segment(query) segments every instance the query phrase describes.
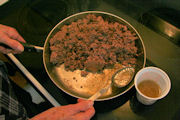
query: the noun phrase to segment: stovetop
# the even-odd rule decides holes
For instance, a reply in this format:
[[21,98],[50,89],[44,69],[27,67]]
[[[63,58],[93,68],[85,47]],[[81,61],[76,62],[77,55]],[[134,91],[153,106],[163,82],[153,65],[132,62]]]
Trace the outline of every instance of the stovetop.
[[[47,36],[51,29],[60,21],[66,17],[72,14],[83,11],[92,10],[96,10],[109,12],[118,15],[126,20],[135,27],[140,34],[144,42],[146,50],[147,56],[147,62],[146,66],[156,66],[166,71],[170,78],[172,83],[172,87],[170,92],[167,97],[151,106],[144,106],[138,102],[135,96],[135,89],[133,88],[124,95],[112,100],[100,102],[95,102],[96,114],[93,119],[97,120],[122,119],[126,119],[130,120],[139,119],[143,120],[146,119],[163,119],[168,120],[176,117],[176,116],[180,111],[180,103],[178,102],[180,99],[180,79],[179,81],[180,75],[179,73],[180,69],[180,50],[179,46],[174,43],[170,40],[153,30],[144,25],[139,20],[146,11],[137,8],[126,1],[106,0],[52,0],[54,1],[46,0],[9,0],[9,2],[0,7],[0,23],[11,26],[17,29],[19,33],[23,36],[27,43],[33,44],[39,46],[43,46]],[[52,81],[49,78],[44,68],[42,57],[42,53],[25,52],[15,56],[24,66],[37,80],[41,84],[61,105],[65,105],[71,103],[75,103],[76,99],[66,94],[54,85]]]

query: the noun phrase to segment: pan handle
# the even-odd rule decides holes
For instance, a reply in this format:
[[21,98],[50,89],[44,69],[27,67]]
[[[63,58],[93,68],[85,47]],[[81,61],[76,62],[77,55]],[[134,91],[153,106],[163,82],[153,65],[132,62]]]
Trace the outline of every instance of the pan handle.
[[42,52],[44,48],[42,47],[29,44],[25,43],[21,43],[24,47],[24,51],[31,52]]
[[[31,52],[42,52],[44,48],[39,46],[32,45],[27,43],[24,43],[20,42],[24,47],[24,51]],[[12,49],[12,48],[5,44],[1,43],[0,42],[0,46],[2,46],[8,49]]]

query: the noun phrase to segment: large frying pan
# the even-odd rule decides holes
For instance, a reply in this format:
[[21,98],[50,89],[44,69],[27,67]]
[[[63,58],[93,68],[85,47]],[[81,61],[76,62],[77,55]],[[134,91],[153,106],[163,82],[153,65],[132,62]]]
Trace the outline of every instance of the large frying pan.
[[[88,74],[88,76],[86,77],[81,77],[80,74],[80,70],[77,70],[73,72],[69,71],[65,71],[64,66],[62,65],[58,67],[50,63],[50,52],[51,54],[49,42],[52,37],[60,30],[62,26],[67,25],[68,25],[72,22],[82,18],[89,14],[93,14],[98,16],[102,16],[104,19],[109,21],[110,22],[118,22],[124,24],[126,24],[130,30],[135,32],[139,38],[140,39],[135,41],[137,42],[135,43],[138,48],[138,53],[142,53],[141,55],[137,57],[137,64],[135,68],[135,72],[139,71],[139,70],[145,66],[146,60],[146,54],[144,45],[142,40],[135,28],[126,21],[118,16],[114,15],[110,13],[98,11],[86,11],[88,12],[83,12],[72,15],[66,18],[57,24],[51,31],[48,35],[45,42],[44,47],[43,56],[43,60],[46,71],[50,78],[57,87],[66,93],[74,97],[79,98],[87,99],[94,93],[103,86],[103,85],[106,81],[105,77],[110,76],[112,76],[113,71],[105,71],[105,74],[99,75]],[[134,86],[134,80],[132,80],[126,87],[122,88],[117,88],[113,87],[104,95],[97,99],[97,101],[112,99],[121,95],[125,93],[129,90]]]

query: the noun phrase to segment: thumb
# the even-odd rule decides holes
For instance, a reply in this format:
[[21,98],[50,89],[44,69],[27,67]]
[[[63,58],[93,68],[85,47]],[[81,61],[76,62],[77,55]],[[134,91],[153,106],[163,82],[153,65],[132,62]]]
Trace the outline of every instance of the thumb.
[[80,112],[85,111],[92,107],[94,103],[93,101],[87,100],[85,101],[80,102],[76,104],[74,104],[72,105],[73,109],[73,113],[71,114],[75,114]]

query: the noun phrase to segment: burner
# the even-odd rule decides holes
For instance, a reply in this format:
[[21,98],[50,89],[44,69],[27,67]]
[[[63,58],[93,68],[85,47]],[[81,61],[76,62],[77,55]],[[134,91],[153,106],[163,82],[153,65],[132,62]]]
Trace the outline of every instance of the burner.
[[48,34],[53,27],[60,21],[66,17],[67,17],[68,7],[68,3],[62,0],[56,0],[50,1],[46,0],[42,0],[40,1],[36,1],[32,3],[27,4],[26,6],[22,7],[17,18],[17,27],[23,36],[29,43],[41,46],[43,46],[43,45]]
[[[22,5],[22,7],[17,11],[17,15],[15,17],[14,16],[15,20],[16,27],[19,32],[27,42],[28,43],[39,46],[43,46],[47,36],[53,27],[63,19],[71,14],[78,11],[77,5],[72,2],[73,1],[67,0],[68,1],[62,0],[55,0],[51,1],[47,0],[37,0],[35,1],[27,2],[26,4]],[[29,53],[25,52],[19,55],[15,56],[22,61],[25,66],[31,69],[43,69],[42,57],[42,53]],[[29,62],[29,59],[35,60],[37,61],[33,61]]]
[[43,45],[43,44],[45,40],[45,38],[52,27],[53,26],[44,19],[29,8],[25,7],[24,9],[23,7],[19,13],[17,20],[17,27],[21,33],[21,34],[28,43],[39,45]]
[[43,1],[36,2],[33,4],[31,4],[31,8],[45,19],[49,22],[54,25],[58,23],[59,21],[63,19],[67,16],[68,8],[69,7],[70,7],[68,3],[63,0],[55,0],[51,1],[47,0],[43,0]]

